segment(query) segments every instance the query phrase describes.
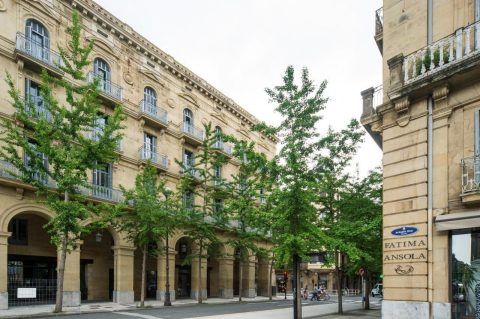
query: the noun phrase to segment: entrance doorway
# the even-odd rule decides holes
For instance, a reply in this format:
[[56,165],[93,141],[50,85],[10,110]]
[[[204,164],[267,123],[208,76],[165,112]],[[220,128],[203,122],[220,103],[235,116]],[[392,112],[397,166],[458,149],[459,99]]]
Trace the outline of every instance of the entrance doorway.
[[55,303],[57,274],[56,269],[57,264],[56,249],[50,242],[49,237],[44,227],[48,220],[32,213],[23,213],[16,216],[9,222],[8,229],[11,234],[8,240],[7,273],[7,280],[8,302],[8,306],[20,306]]
[[191,256],[191,243],[189,237],[183,237],[177,241],[175,248],[177,252],[175,259],[175,289],[177,298],[190,298],[191,294],[191,262],[189,259]]

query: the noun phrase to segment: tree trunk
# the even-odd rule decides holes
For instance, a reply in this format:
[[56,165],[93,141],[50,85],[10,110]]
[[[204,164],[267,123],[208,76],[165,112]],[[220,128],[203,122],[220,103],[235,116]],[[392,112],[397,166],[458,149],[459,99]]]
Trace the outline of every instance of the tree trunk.
[[365,270],[364,279],[365,277],[365,310],[369,310],[370,309],[369,302],[369,295],[370,297],[369,289],[370,291],[369,286],[370,288],[369,282],[370,282],[367,270]]
[[272,280],[273,264],[273,260],[271,261],[269,261],[269,269],[268,286],[268,294],[269,300],[272,300]]
[[[60,258],[57,261],[57,281],[56,302],[54,312],[57,313],[62,312],[63,304],[63,288],[65,268],[66,259],[68,242],[68,231],[64,231],[62,235],[61,250]],[[69,202],[69,195],[67,191],[65,191],[64,202]]]
[[296,319],[301,319],[302,317],[301,301],[300,294],[299,284],[300,272],[299,268],[300,258],[298,254],[293,255],[293,301],[294,305],[293,314],[294,314],[293,318]]
[[243,268],[242,253],[240,253],[239,262],[239,302],[243,301],[242,300],[242,296],[243,284],[242,285],[243,279]]
[[202,288],[202,258],[203,246],[203,242],[201,239],[199,247],[198,266],[198,303],[201,304],[203,303]]
[[337,284],[338,294],[337,292],[338,300],[338,314],[343,315],[342,293],[342,284],[341,271],[337,263],[336,268],[337,276]]
[[143,250],[142,261],[142,266],[141,285],[141,292],[140,303],[140,307],[144,307],[145,303],[146,277],[146,262],[148,251],[148,246],[149,245],[145,244],[142,249]]

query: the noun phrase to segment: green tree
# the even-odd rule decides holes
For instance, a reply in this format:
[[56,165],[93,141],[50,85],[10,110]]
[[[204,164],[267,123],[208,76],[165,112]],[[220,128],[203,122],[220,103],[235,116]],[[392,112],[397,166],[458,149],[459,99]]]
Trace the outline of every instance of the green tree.
[[[98,80],[85,85],[85,68],[90,64],[89,56],[93,46],[92,41],[85,47],[81,46],[80,26],[78,14],[74,12],[71,26],[67,29],[70,39],[68,49],[59,48],[63,63],[57,66],[66,74],[61,78],[52,77],[44,69],[42,73],[41,98],[44,102],[42,110],[26,96],[22,98],[11,77],[7,74],[9,92],[15,112],[12,119],[3,121],[3,133],[0,139],[3,143],[0,153],[0,158],[12,164],[16,171],[10,172],[15,177],[34,186],[38,197],[55,215],[46,226],[52,242],[60,252],[57,264],[57,287],[55,312],[62,312],[63,284],[66,256],[70,249],[75,247],[82,234],[89,233],[93,227],[105,225],[105,219],[100,219],[98,213],[110,209],[108,205],[95,205],[87,203],[80,190],[91,187],[88,181],[87,172],[101,167],[116,160],[117,156],[115,152],[117,145],[121,138],[119,131],[124,116],[121,107],[117,105],[113,114],[101,129],[96,125],[100,118],[100,105],[98,101]],[[66,96],[65,100],[58,98],[59,94],[56,88],[63,90]],[[87,221],[95,221],[88,226],[84,226]],[[87,134],[94,132],[94,138]],[[19,150],[23,151],[23,157]]]
[[225,210],[229,220],[233,223],[233,227],[228,228],[233,237],[227,241],[238,253],[239,265],[239,301],[242,301],[243,262],[249,257],[245,252],[251,251],[259,253],[258,241],[265,239],[265,235],[261,231],[264,226],[260,222],[259,216],[262,205],[266,204],[266,190],[265,171],[267,160],[265,155],[254,151],[255,142],[251,142],[234,140],[235,145],[233,154],[241,161],[237,172],[231,176],[232,180],[228,183],[227,190],[228,195],[225,201]]
[[[202,260],[207,257],[208,250],[207,245],[215,245],[218,241],[216,234],[216,230],[224,227],[226,220],[223,210],[223,200],[225,196],[225,192],[224,187],[221,187],[224,182],[224,178],[216,176],[215,171],[221,168],[227,161],[226,156],[221,153],[217,147],[218,143],[224,135],[216,132],[212,128],[211,122],[204,125],[205,134],[201,145],[198,152],[194,158],[184,159],[184,162],[176,161],[181,165],[180,193],[183,198],[183,221],[182,225],[194,245],[196,249],[191,257],[198,257],[197,297],[198,303],[202,303],[204,298],[202,290]],[[196,203],[195,197],[200,198]]]
[[324,81],[317,89],[311,80],[307,69],[303,69],[299,86],[295,83],[294,68],[290,65],[285,72],[282,84],[266,91],[272,101],[277,104],[276,110],[282,117],[280,125],[276,127],[270,127],[264,124],[258,125],[254,128],[268,134],[274,134],[281,139],[281,148],[278,156],[275,174],[278,186],[273,191],[271,196],[275,204],[271,214],[272,226],[272,239],[275,246],[275,254],[278,264],[293,264],[294,288],[294,319],[301,318],[301,301],[299,291],[299,264],[302,257],[322,246],[325,241],[325,237],[318,224],[318,213],[315,205],[317,193],[315,168],[312,164],[318,151],[319,146],[316,142],[319,136],[316,126],[321,118],[319,114],[325,107],[327,99],[322,96],[327,85]]
[[382,272],[382,183],[383,177],[379,170],[370,171],[367,177],[362,179],[354,178],[350,181],[344,191],[342,191],[340,197],[339,214],[331,228],[332,235],[335,235],[347,245],[349,246],[348,261],[346,267],[346,271],[352,275],[357,274],[360,268],[365,269],[366,285],[366,297],[365,308],[369,308],[369,288],[373,282]]
[[[131,207],[121,212],[116,220],[115,227],[126,234],[128,239],[138,247],[142,253],[141,297],[140,306],[144,308],[146,286],[146,262],[148,254],[156,256],[159,251],[158,246],[159,239],[168,240],[168,236],[174,228],[177,222],[173,204],[164,180],[159,180],[157,169],[148,161],[142,172],[136,178],[134,188],[127,190],[123,187],[121,187],[125,197],[125,204]],[[168,251],[165,256],[168,258]]]
[[323,233],[327,235],[327,240],[323,248],[329,251],[335,265],[337,275],[338,303],[338,314],[343,313],[342,300],[342,277],[344,269],[343,261],[346,255],[352,260],[360,259],[361,252],[349,242],[345,240],[345,234],[348,230],[340,227],[344,225],[339,222],[343,212],[342,208],[345,200],[349,198],[350,184],[353,181],[351,172],[348,169],[363,137],[363,133],[357,120],[352,120],[345,129],[338,131],[328,129],[327,133],[318,140],[319,151],[315,158],[316,179],[318,209],[320,220],[320,227]]

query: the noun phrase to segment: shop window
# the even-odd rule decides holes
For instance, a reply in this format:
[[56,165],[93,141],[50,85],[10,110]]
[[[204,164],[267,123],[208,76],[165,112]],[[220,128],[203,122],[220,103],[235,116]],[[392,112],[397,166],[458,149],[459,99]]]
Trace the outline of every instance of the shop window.
[[480,229],[471,229],[463,231],[456,231],[452,233],[451,248],[451,287],[452,309],[452,319],[466,319],[475,317],[475,311],[480,305],[480,299],[476,299],[476,291],[480,291]]

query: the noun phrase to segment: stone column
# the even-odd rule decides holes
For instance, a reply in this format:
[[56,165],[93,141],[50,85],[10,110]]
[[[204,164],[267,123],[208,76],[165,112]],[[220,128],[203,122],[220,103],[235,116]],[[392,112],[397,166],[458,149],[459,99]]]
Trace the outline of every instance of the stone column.
[[[192,273],[191,280],[191,298],[196,300],[198,297],[198,286],[199,270],[198,272],[199,258],[197,257],[192,257],[191,269]],[[207,259],[202,257],[201,262],[201,274],[202,278],[201,287],[202,296],[204,300],[207,298]]]
[[130,304],[134,302],[134,291],[133,287],[134,275],[134,252],[135,248],[126,246],[113,246],[114,254],[114,282],[113,301],[120,304]]
[[229,299],[233,298],[233,283],[234,277],[233,279],[234,265],[234,257],[224,257],[222,258],[218,258],[219,266],[219,284],[218,282],[219,290],[219,296],[222,298]]
[[363,103],[362,117],[370,116],[374,113],[373,100],[375,89],[372,87],[361,92],[362,99]]
[[269,289],[271,289],[271,287],[269,287],[269,274],[270,276],[269,267],[269,260],[265,258],[266,259],[261,259],[259,262],[258,273],[259,271],[258,278],[258,295],[263,296],[267,296],[268,298],[269,293]]
[[256,295],[255,279],[256,263],[255,256],[249,256],[249,259],[244,262],[243,265],[243,279],[242,284],[243,288],[242,295],[244,297],[250,298],[254,298]]
[[[66,257],[64,279],[63,304],[64,306],[69,307],[80,306],[81,302],[80,281],[80,243],[76,249],[67,254]],[[62,251],[58,251],[57,258],[60,258],[61,252]]]
[[[163,255],[159,255],[157,262],[157,287],[156,300],[164,300],[164,296],[166,291],[165,289],[166,277],[166,257]],[[173,301],[175,300],[175,257],[177,253],[174,251],[170,251],[169,256],[169,268],[170,300]]]
[[7,259],[8,261],[8,237],[12,234],[10,233],[0,232],[0,310],[8,309],[8,289],[7,291],[8,285],[7,281],[8,279],[7,268],[8,264]]

